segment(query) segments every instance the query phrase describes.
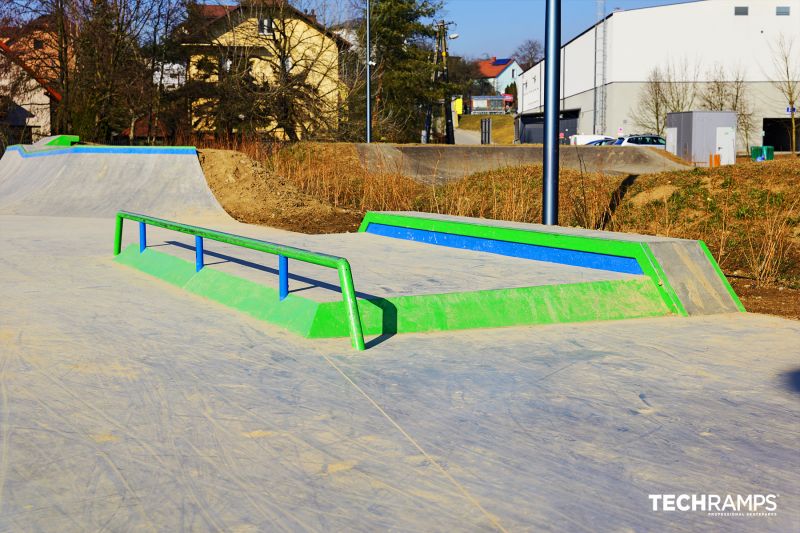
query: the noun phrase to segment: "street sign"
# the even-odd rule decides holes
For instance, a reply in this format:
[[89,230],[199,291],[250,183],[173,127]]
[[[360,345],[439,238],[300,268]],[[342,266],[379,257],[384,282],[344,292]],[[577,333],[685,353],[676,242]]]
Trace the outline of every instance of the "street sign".
[[797,113],[797,108],[795,107],[787,107],[786,109],[786,113],[788,114]]

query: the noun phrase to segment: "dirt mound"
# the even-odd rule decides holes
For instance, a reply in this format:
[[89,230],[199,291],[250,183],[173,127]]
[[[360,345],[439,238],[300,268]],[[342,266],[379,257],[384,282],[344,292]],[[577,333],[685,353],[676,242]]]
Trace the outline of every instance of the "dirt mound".
[[304,233],[336,233],[356,230],[361,220],[361,213],[334,207],[299,191],[296,186],[267,169],[260,163],[239,152],[228,150],[204,149],[198,151],[202,168],[209,186],[224,209],[237,220],[246,223],[261,224]]

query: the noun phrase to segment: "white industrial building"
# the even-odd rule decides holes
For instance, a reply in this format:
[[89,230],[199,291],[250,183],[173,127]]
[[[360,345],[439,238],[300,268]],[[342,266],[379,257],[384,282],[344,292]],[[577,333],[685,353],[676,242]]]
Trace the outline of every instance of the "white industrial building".
[[[636,133],[649,133],[636,124],[637,103],[653,68],[673,68],[681,82],[694,85],[701,91],[713,78],[713,71],[720,67],[729,72],[741,71],[753,115],[753,128],[746,141],[744,132],[739,132],[737,148],[745,151],[748,145],[762,145],[773,145],[778,150],[787,150],[789,145],[787,101],[771,81],[776,77],[774,58],[779,37],[794,41],[794,61],[800,71],[800,0],[702,0],[647,8],[614,11],[596,24],[562,46],[561,113],[561,130],[566,138],[574,134],[602,134],[614,136]],[[541,142],[544,93],[544,60],[518,77],[518,139],[522,142]],[[680,111],[702,109],[698,100],[691,107]]]

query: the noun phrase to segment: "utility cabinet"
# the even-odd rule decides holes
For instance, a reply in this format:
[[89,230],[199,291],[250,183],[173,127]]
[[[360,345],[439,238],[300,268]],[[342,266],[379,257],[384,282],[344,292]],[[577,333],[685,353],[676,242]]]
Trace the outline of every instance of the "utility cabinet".
[[718,161],[722,165],[734,164],[736,159],[736,137],[737,115],[734,111],[688,111],[690,112],[667,113],[666,131],[667,151],[697,166],[709,166],[711,162]]

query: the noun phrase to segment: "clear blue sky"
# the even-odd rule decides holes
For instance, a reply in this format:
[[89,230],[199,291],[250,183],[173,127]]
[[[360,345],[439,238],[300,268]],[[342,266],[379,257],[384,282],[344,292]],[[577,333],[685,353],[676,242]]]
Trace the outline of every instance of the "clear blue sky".
[[[533,38],[544,41],[545,0],[445,0],[444,19],[456,23],[452,30],[461,36],[450,44],[450,54],[476,58],[484,55],[488,56],[507,57],[526,39]],[[562,0],[562,37],[565,42],[593,25],[596,19],[596,0]],[[680,0],[606,0],[606,11],[611,12],[616,8],[629,9],[667,4],[680,3]]]

